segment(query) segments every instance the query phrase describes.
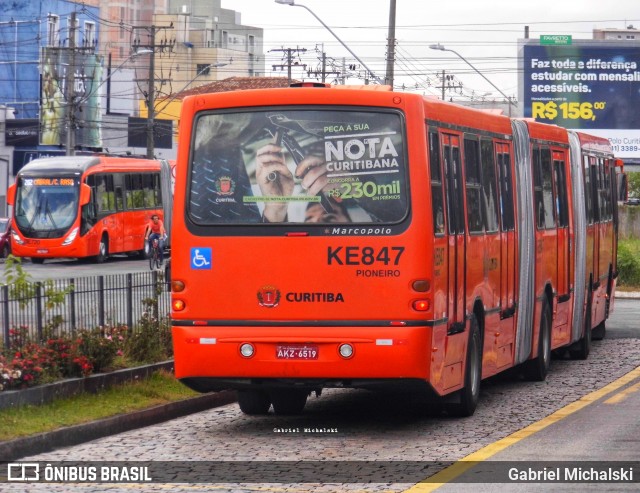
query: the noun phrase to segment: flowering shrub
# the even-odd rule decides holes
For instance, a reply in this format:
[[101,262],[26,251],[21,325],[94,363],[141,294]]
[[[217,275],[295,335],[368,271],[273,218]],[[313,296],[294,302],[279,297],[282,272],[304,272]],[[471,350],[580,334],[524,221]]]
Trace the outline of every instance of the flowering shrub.
[[45,344],[50,353],[53,364],[52,368],[60,378],[87,376],[91,374],[93,370],[93,365],[89,358],[83,354],[81,349],[82,339],[57,338],[47,340]]
[[93,330],[82,330],[78,332],[80,344],[80,352],[85,355],[92,362],[94,372],[99,372],[107,368],[112,365],[116,356],[123,356],[128,329],[126,325],[121,325],[111,326],[107,325]]
[[11,351],[4,356],[0,355],[0,390],[17,389],[29,387],[46,382],[65,378],[85,376],[104,369],[113,364],[115,357],[123,355],[127,331],[127,326],[104,327],[91,330],[80,330],[75,337],[65,337],[49,338],[41,344],[31,342],[27,326],[10,329]]

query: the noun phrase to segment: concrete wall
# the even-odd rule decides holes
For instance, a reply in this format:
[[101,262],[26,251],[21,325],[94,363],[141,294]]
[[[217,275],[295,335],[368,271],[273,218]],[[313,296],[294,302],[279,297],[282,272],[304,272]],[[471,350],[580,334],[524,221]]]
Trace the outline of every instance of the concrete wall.
[[619,238],[623,239],[626,238],[640,238],[640,206],[630,205],[619,205],[619,217],[620,223],[619,234]]

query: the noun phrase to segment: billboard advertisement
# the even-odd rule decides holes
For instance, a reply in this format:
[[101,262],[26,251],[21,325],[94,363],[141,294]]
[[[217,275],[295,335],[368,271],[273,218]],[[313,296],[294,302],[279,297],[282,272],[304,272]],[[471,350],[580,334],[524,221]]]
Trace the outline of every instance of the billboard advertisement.
[[564,45],[543,44],[537,40],[527,42],[523,47],[523,64],[524,116],[543,122],[580,130],[609,139],[618,158],[640,158],[640,58],[640,43],[634,42],[625,43],[602,41],[570,41]]
[[[42,69],[40,127],[40,144],[45,145],[65,145],[67,128],[70,118],[68,111],[73,111],[72,119],[75,133],[75,145],[87,147],[102,147],[102,142],[100,129],[101,123],[100,99],[98,93],[102,72],[102,57],[88,51],[49,47],[42,49]],[[67,74],[70,69],[74,71],[73,84],[70,93],[73,97],[73,101],[67,101],[68,92],[66,87],[68,78]]]

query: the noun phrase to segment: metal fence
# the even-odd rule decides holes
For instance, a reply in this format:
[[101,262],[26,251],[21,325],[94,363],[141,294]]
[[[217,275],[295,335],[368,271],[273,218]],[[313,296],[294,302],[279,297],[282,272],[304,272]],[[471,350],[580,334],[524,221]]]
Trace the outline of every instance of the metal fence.
[[[52,331],[54,336],[73,335],[76,330],[125,324],[131,330],[135,330],[136,324],[145,312],[152,311],[153,316],[157,319],[168,317],[170,312],[170,294],[169,285],[158,270],[127,274],[63,279],[45,282],[32,282],[29,297],[22,294],[11,285],[0,285],[0,320],[3,327],[2,335],[4,348],[9,348],[9,332],[11,328],[26,327],[32,340],[43,340],[45,330]],[[56,302],[55,296],[65,292],[63,300]]]

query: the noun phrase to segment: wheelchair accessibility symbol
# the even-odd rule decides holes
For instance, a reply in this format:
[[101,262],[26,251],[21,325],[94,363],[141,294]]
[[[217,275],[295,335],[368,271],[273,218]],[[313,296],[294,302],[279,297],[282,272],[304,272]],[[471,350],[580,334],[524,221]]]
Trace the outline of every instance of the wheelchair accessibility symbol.
[[200,270],[212,268],[212,252],[210,248],[197,247],[199,248],[191,248],[191,268]]

